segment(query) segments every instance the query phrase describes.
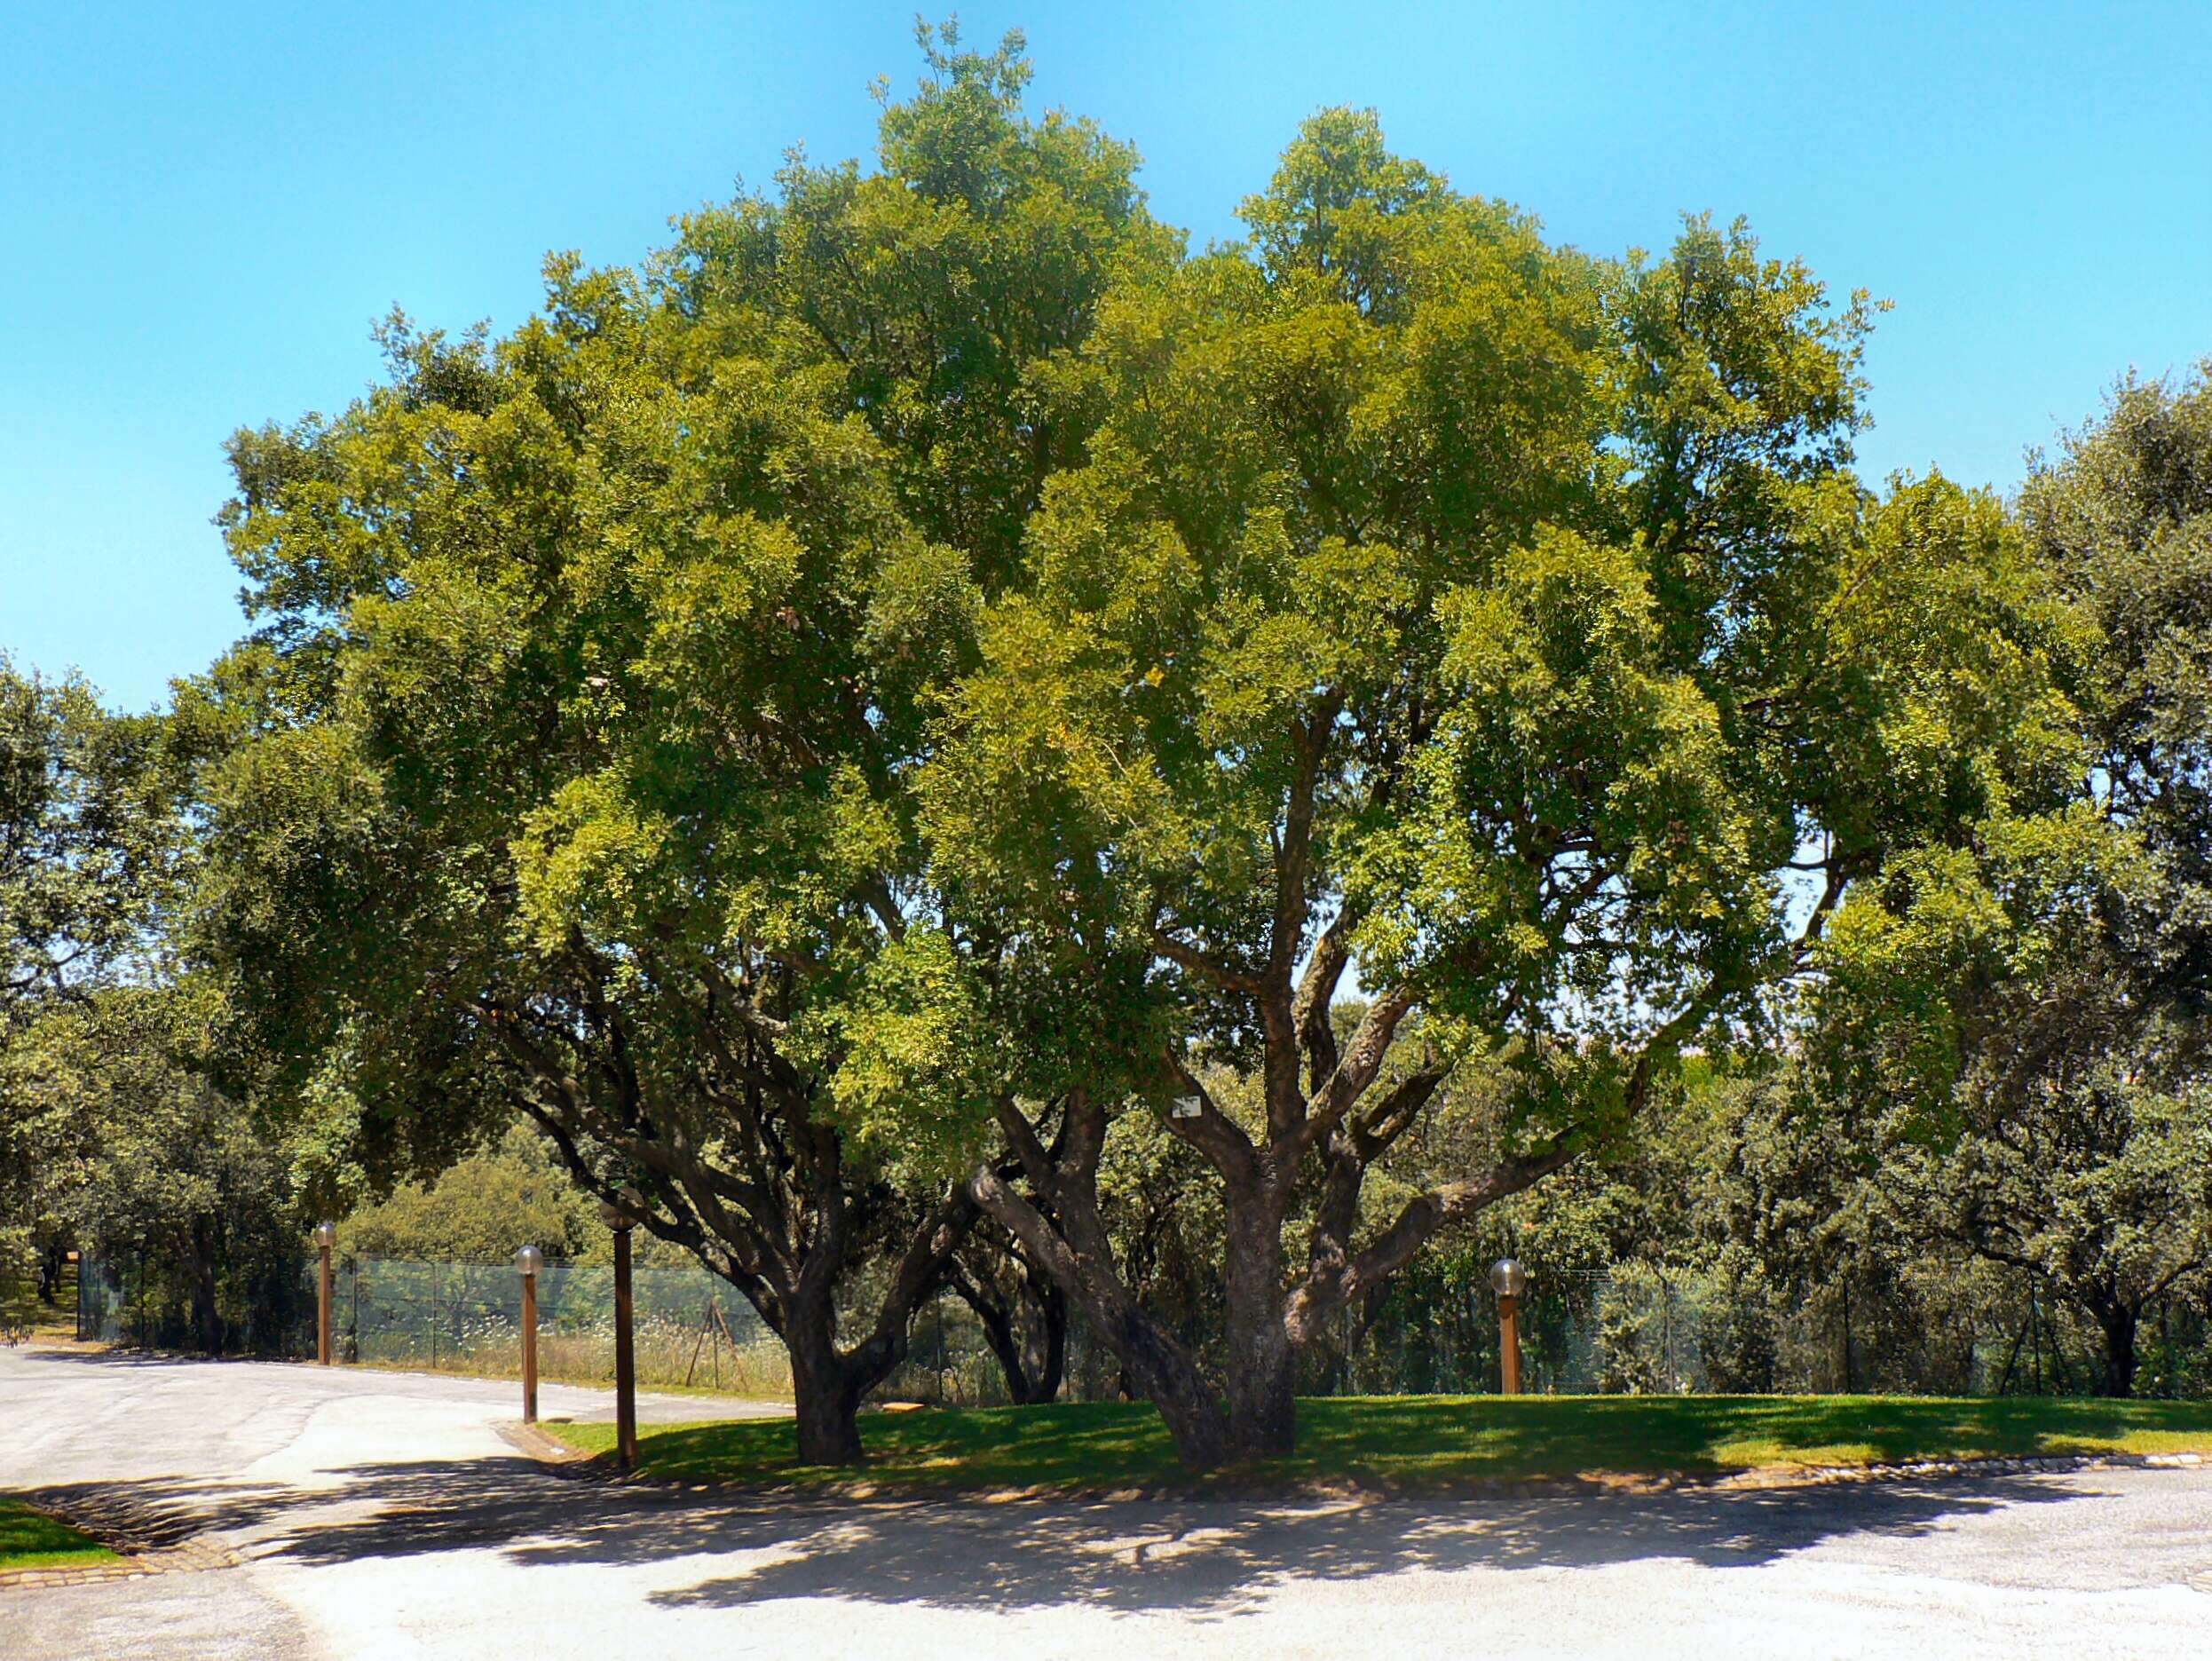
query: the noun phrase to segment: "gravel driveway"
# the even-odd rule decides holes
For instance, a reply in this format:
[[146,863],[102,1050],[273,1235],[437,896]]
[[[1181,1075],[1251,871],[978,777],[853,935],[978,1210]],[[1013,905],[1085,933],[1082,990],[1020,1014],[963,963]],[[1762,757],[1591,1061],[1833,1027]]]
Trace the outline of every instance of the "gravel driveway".
[[[343,1369],[128,1359],[0,1349],[0,1485],[134,1516],[189,1566],[105,1585],[0,1589],[0,1656],[10,1661],[237,1657],[586,1658],[870,1657],[873,1661],[1193,1657],[2092,1657],[2212,1655],[2212,1471],[2101,1470],[1802,1489],[1477,1502],[968,1504],[772,1501],[578,1480],[522,1459],[494,1428],[517,1412],[515,1386]],[[546,1415],[605,1416],[605,1394],[548,1386]],[[646,1419],[703,1417],[698,1397],[644,1402]]]

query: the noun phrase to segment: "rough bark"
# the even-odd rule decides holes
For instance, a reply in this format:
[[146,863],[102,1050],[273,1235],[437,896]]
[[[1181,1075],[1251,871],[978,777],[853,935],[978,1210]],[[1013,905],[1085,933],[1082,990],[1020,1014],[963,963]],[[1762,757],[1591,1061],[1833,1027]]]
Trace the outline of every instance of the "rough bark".
[[1297,1424],[1295,1394],[1300,1347],[1286,1324],[1286,1298],[1283,1282],[1282,1212],[1279,1198],[1263,1190],[1230,1196],[1225,1281],[1228,1358],[1226,1380],[1231,1452],[1238,1459],[1264,1459],[1294,1452]]
[[[980,1171],[971,1186],[979,1203],[1034,1252],[1117,1353],[1129,1384],[1160,1404],[1189,1462],[1261,1459],[1293,1450],[1300,1358],[1347,1303],[1364,1306],[1440,1229],[1465,1220],[1569,1163],[1595,1134],[1593,1125],[1569,1125],[1533,1146],[1508,1148],[1491,1166],[1412,1197],[1380,1228],[1362,1230],[1365,1176],[1418,1121],[1456,1060],[1420,1040],[1410,1067],[1392,1064],[1428,994],[1420,983],[1382,987],[1341,1042],[1331,1016],[1357,920],[1339,908],[1321,928],[1314,837],[1324,757],[1339,737],[1338,698],[1324,695],[1293,734],[1295,764],[1283,796],[1263,939],[1209,940],[1205,921],[1182,921],[1165,898],[1149,925],[1149,948],[1159,961],[1250,1016],[1238,1024],[1260,1037],[1258,1123],[1224,1112],[1205,1088],[1200,1050],[1176,1043],[1153,1063],[1178,1104],[1166,1127],[1211,1163],[1222,1185],[1228,1222],[1222,1262],[1228,1363],[1221,1398],[1205,1395],[1205,1380],[1129,1294],[1092,1211],[1103,1116],[1070,1105],[1051,1148],[1024,1114],[1003,1105],[999,1120],[1037,1205],[1028,1205],[995,1172]],[[1695,991],[1623,1061],[1623,1103],[1613,1103],[1604,1124],[1632,1119],[1674,1053],[1736,986],[1716,980]],[[1293,1193],[1317,1160],[1322,1188],[1302,1271],[1292,1273],[1282,1236]],[[1541,884],[1567,854],[1602,867],[1584,832],[1535,826],[1525,855]],[[1827,887],[1779,973],[1792,972],[1838,901],[1848,873],[1831,860]],[[1392,757],[1378,754],[1371,770],[1377,807],[1394,787]],[[1587,882],[1560,894],[1563,916],[1596,891]],[[1480,947],[1467,948],[1452,972],[1488,972]],[[1513,993],[1503,1020],[1519,1014]]]
[[1063,1111],[1061,1135],[1048,1151],[1011,1103],[1001,1104],[1000,1121],[1031,1182],[1053,1216],[1015,1191],[993,1167],[981,1166],[968,1180],[968,1191],[981,1208],[1017,1239],[1082,1310],[1094,1335],[1116,1354],[1131,1385],[1158,1409],[1186,1467],[1197,1472],[1216,1468],[1229,1457],[1226,1417],[1194,1358],[1138,1301],[1118,1270],[1097,1205],[1096,1175],[1106,1122],[1105,1111],[1079,1090],[1072,1093]]
[[212,1225],[203,1218],[191,1224],[185,1256],[191,1278],[192,1320],[201,1351],[211,1356],[222,1354],[224,1346],[224,1328],[217,1299],[217,1266]]
[[832,1311],[810,1304],[795,1305],[789,1313],[785,1341],[790,1356],[799,1457],[804,1464],[831,1466],[858,1464],[864,1456],[857,1424],[857,1412],[865,1390],[859,1372],[835,1348]]
[[976,1315],[1004,1378],[1009,1401],[1015,1405],[1039,1405],[1055,1400],[1064,1381],[1069,1307],[1067,1294],[1011,1236],[994,1229],[995,1239],[978,1230],[968,1249],[948,1268],[947,1285]]
[[2113,1300],[2100,1300],[2090,1306],[2104,1341],[2103,1394],[2113,1398],[2130,1397],[2138,1364],[2137,1349],[2139,1310]]

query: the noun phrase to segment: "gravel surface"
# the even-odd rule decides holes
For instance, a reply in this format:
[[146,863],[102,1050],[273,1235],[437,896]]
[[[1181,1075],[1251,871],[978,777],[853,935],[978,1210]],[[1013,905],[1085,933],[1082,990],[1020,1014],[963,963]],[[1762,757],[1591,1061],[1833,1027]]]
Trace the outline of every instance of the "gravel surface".
[[[871,1657],[873,1661],[1086,1661],[1091,1657],[1616,1657],[1646,1658],[2169,1657],[2212,1654],[2212,1471],[2118,1469],[1955,1476],[1821,1487],[1483,1501],[1030,1503],[782,1501],[581,1480],[523,1459],[497,1433],[517,1406],[513,1385],[343,1369],[122,1359],[0,1349],[0,1485],[123,1516],[184,1567],[103,1585],[0,1590],[0,1658],[278,1657]],[[759,1404],[664,1396],[640,1404],[648,1420],[771,1411]],[[546,1415],[604,1416],[605,1394],[546,1386]]]

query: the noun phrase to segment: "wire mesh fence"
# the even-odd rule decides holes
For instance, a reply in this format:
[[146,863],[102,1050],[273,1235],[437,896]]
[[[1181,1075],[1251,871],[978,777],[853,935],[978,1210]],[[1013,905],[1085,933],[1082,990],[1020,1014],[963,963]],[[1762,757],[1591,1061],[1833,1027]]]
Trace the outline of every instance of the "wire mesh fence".
[[[1969,1319],[1916,1324],[1855,1301],[1846,1283],[1782,1303],[1715,1277],[1631,1263],[1553,1278],[1523,1301],[1521,1331],[1523,1388],[1540,1394],[1897,1390],[1934,1394],[2095,1393],[2094,1335],[2031,1287]],[[511,1264],[401,1260],[340,1254],[334,1261],[334,1349],[339,1362],[501,1377],[520,1374],[520,1276]],[[1499,1335],[1496,1306],[1485,1288],[1416,1272],[1372,1310],[1347,1311],[1306,1353],[1300,1388],[1308,1395],[1481,1393],[1499,1388]],[[791,1377],[783,1345],[734,1286],[700,1267],[639,1267],[633,1277],[639,1386],[786,1398]],[[948,1291],[926,1298],[913,1315],[906,1358],[874,1395],[946,1406],[995,1406],[1011,1396],[980,1319]],[[612,1381],[612,1274],[606,1264],[549,1264],[539,1272],[540,1368],[545,1378],[593,1385]],[[79,1338],[151,1348],[193,1345],[174,1280],[146,1263],[86,1258],[75,1285]],[[315,1257],[305,1254],[236,1289],[231,1318],[241,1351],[306,1358],[316,1353]],[[2212,1328],[2185,1309],[2146,1330],[2137,1389],[2145,1395],[2201,1395],[2212,1390]],[[1109,1400],[1129,1393],[1117,1359],[1074,1316],[1067,1331],[1063,1399]],[[1197,1317],[1175,1335],[1218,1369],[1225,1351],[1216,1319]],[[865,1325],[865,1288],[848,1326]]]
[[[334,1264],[334,1344],[346,1361],[507,1377],[521,1371],[521,1277],[510,1265],[431,1262],[348,1256]],[[740,1394],[782,1395],[789,1388],[783,1348],[747,1302],[726,1282],[701,1269],[642,1269],[634,1272],[636,1376],[643,1388],[705,1388]],[[613,1373],[612,1274],[608,1267],[548,1264],[538,1274],[539,1363],[545,1377],[582,1382],[611,1382]]]
[[[342,1254],[333,1259],[333,1358],[346,1363],[497,1377],[520,1374],[522,1281],[511,1264],[386,1259]],[[706,1388],[736,1394],[780,1396],[788,1391],[788,1369],[780,1343],[735,1288],[703,1269],[651,1268],[633,1271],[636,1375],[643,1388]],[[612,1272],[604,1265],[547,1264],[538,1273],[539,1360],[543,1377],[582,1383],[611,1383],[613,1374]],[[93,1263],[80,1280],[77,1327],[80,1339],[154,1347],[172,1325],[161,1281],[124,1262]],[[305,1254],[297,1262],[288,1317],[260,1349],[302,1359],[316,1351],[315,1282],[320,1260]]]

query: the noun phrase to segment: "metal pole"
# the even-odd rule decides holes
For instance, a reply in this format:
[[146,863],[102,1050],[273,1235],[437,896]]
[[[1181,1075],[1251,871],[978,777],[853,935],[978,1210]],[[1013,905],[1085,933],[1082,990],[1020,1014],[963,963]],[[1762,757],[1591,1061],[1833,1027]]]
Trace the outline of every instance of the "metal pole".
[[1518,1297],[1511,1295],[1501,1295],[1498,1300],[1500,1317],[1503,1394],[1518,1395],[1521,1392],[1520,1344],[1518,1330]]
[[632,1280],[631,1230],[628,1222],[613,1230],[616,1396],[619,1469],[628,1474],[636,1463],[636,1427]]

